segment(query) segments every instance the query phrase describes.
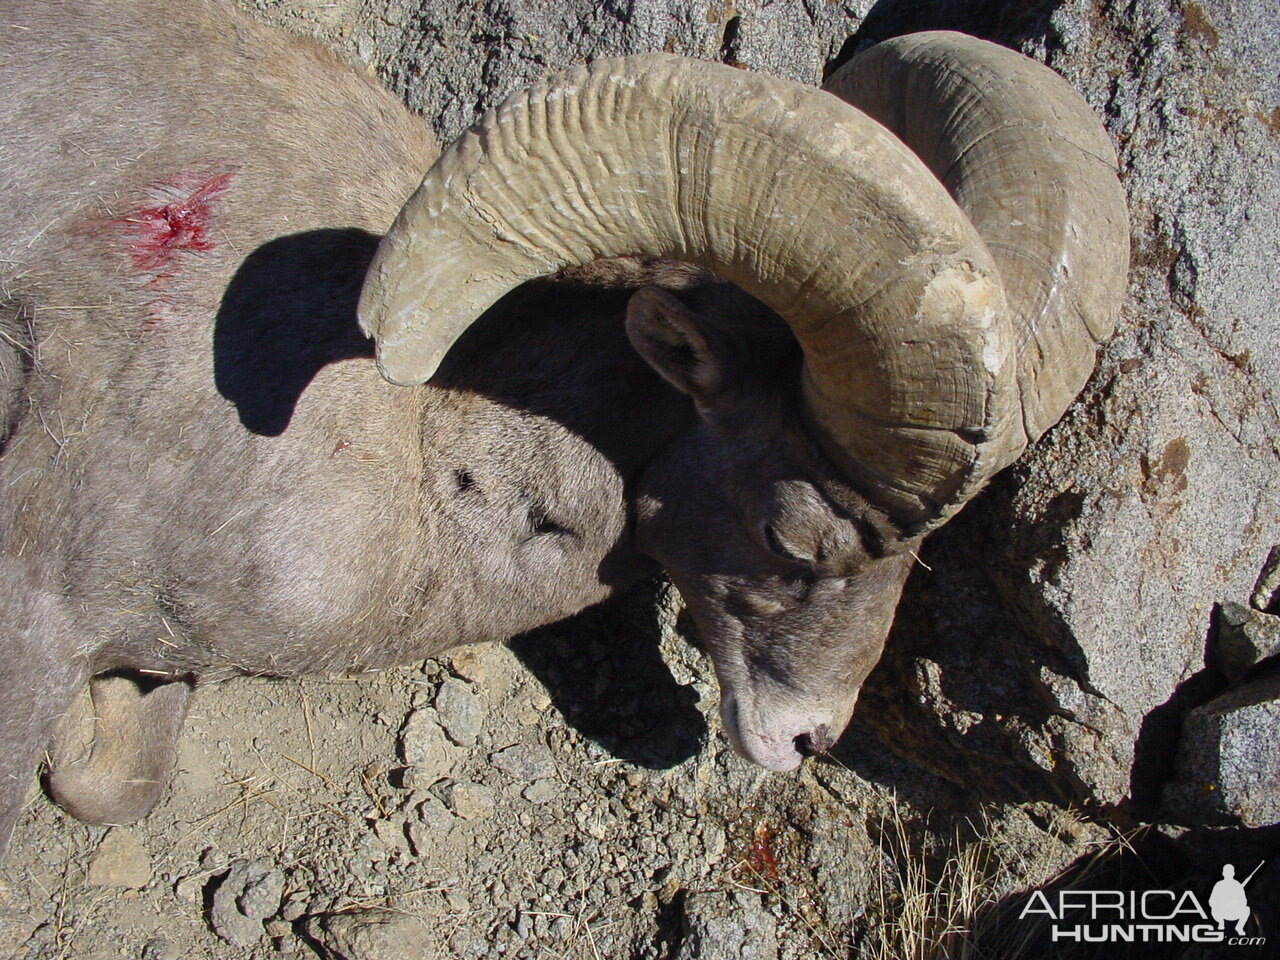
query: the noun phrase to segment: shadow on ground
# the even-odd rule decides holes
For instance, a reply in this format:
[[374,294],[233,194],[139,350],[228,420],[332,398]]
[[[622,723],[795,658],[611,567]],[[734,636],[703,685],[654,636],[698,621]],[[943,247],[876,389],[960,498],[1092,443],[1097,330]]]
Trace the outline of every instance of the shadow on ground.
[[677,682],[659,652],[662,630],[659,618],[663,594],[671,588],[658,579],[641,583],[610,602],[590,609],[566,621],[518,637],[509,644],[516,656],[543,683],[552,701],[570,726],[615,757],[649,769],[670,769],[695,755],[708,735],[708,724],[697,705],[698,693],[690,686]]

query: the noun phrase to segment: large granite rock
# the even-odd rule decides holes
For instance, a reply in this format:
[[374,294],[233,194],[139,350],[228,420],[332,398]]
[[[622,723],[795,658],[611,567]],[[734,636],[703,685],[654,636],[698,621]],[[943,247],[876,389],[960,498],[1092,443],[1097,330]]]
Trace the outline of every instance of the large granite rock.
[[1050,709],[1063,720],[1061,760],[1089,799],[1112,803],[1157,787],[1140,779],[1172,751],[1182,699],[1194,699],[1214,603],[1221,597],[1247,597],[1280,530],[1280,415],[1280,354],[1273,347],[1279,326],[1272,293],[1280,279],[1280,76],[1269,40],[1280,27],[1280,9],[1262,3],[1141,0],[1121,10],[1083,2],[1066,3],[1053,14],[1049,61],[1104,111],[1123,164],[1132,220],[1134,264],[1125,315],[1084,398],[980,509],[989,540],[1003,544],[992,568],[1025,627],[1060,663],[1060,682],[1045,688]]
[[[1280,356],[1272,347],[1280,324],[1271,297],[1280,273],[1280,72],[1266,40],[1280,28],[1280,10],[1260,3],[1139,1],[1123,8],[1084,2],[1022,6],[1003,22],[992,5],[881,3],[862,32],[869,40],[920,27],[970,29],[1043,57],[1081,91],[1104,119],[1118,149],[1130,205],[1133,251],[1130,292],[1116,336],[1105,346],[1092,382],[1061,423],[932,542],[905,598],[894,640],[860,708],[858,720],[927,767],[984,792],[1025,797],[1039,794],[1153,815],[1174,754],[1181,716],[1221,689],[1221,680],[1204,666],[1214,604],[1223,597],[1248,598],[1280,530],[1280,419],[1277,415]],[[981,568],[999,587],[995,595],[973,568]]]
[[1240,604],[1228,602],[1221,605],[1216,631],[1209,652],[1209,664],[1219,669],[1232,683],[1241,680],[1256,666],[1280,654],[1280,616],[1260,612]]
[[374,66],[387,84],[428,120],[445,144],[507,95],[560,68],[599,58],[659,50],[726,62],[815,85],[871,7],[875,0],[736,0],[623,0],[614,4],[589,0],[490,0],[481,4],[453,0],[296,0],[288,3],[242,0],[242,4],[266,19],[312,33],[357,61]]
[[1178,820],[1196,825],[1261,827],[1280,823],[1280,677],[1273,677],[1236,687],[1207,704],[1192,710],[1185,720],[1174,780],[1164,791],[1165,807]]

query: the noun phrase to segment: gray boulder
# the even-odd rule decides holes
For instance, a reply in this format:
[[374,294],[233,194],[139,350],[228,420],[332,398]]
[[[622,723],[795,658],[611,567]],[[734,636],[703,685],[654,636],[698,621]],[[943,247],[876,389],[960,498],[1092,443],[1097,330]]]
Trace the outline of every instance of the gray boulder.
[[1118,147],[1130,207],[1134,259],[1128,303],[1087,390],[1059,424],[931,543],[899,614],[899,629],[857,719],[909,757],[983,793],[1132,806],[1152,814],[1177,736],[1179,716],[1212,685],[1201,682],[1212,612],[1220,596],[1249,597],[1280,530],[1280,436],[1277,320],[1271,297],[1280,275],[1280,72],[1266,40],[1280,27],[1280,12],[1266,5],[1211,0],[1202,4],[1141,0],[1121,10],[1074,2],[1036,5],[1005,30],[986,10],[970,13],[951,3],[876,25],[883,34],[916,27],[989,28],[988,35],[1046,59],[1091,101]]
[[1091,389],[982,510],[989,543],[1004,543],[993,569],[1015,613],[1059,666],[1058,683],[1044,687],[1050,712],[1066,722],[1058,736],[1059,764],[1089,799],[1116,804],[1145,787],[1131,776],[1144,753],[1168,752],[1177,711],[1158,712],[1203,665],[1211,612],[1219,596],[1248,596],[1280,527],[1278,483],[1280,356],[1273,348],[1278,326],[1271,292],[1280,280],[1280,75],[1269,40],[1280,27],[1280,10],[1266,4],[1213,0],[1200,4],[1141,0],[1127,9],[1104,12],[1085,2],[1064,3],[1051,17],[1057,35],[1048,61],[1105,111],[1126,175],[1133,230],[1131,293],[1118,334],[1104,349]]
[[604,4],[591,0],[490,0],[481,4],[452,0],[347,0],[315,5],[299,0],[289,3],[241,0],[242,4],[261,17],[317,36],[355,61],[374,66],[388,86],[425,117],[445,143],[452,141],[485,111],[511,93],[560,68],[604,57],[660,50],[725,62],[808,83],[816,83],[872,6],[875,0],[844,0],[815,3],[804,0],[634,0]]
[[1165,789],[1165,805],[1174,819],[1191,824],[1258,827],[1280,823],[1280,696],[1280,677],[1274,677],[1237,687],[1187,715],[1177,762],[1177,778]]
[[1227,602],[1222,605],[1218,622],[1218,627],[1211,652],[1211,663],[1223,672],[1227,679],[1233,682],[1239,681],[1256,665],[1280,653],[1280,616],[1260,612],[1236,603]]

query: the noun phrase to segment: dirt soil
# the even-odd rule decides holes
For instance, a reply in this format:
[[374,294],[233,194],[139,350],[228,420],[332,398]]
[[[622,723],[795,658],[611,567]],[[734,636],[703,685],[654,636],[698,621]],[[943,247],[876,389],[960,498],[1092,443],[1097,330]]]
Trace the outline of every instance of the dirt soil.
[[[794,775],[769,774],[733,755],[715,720],[717,695],[709,660],[683,636],[679,600],[669,588],[655,583],[606,608],[504,645],[460,648],[438,662],[365,676],[296,681],[243,678],[201,691],[186,728],[174,781],[158,809],[138,824],[106,830],[72,821],[34,790],[0,877],[0,955],[33,960],[323,957],[381,960],[408,958],[845,958],[892,920],[903,867],[885,842],[894,810],[911,823],[979,818],[965,794],[894,758],[873,741],[842,743],[836,760],[810,760]],[[1006,892],[1042,880],[1086,850],[1099,834],[1058,811],[1010,808],[987,812],[1001,841],[998,885]]]

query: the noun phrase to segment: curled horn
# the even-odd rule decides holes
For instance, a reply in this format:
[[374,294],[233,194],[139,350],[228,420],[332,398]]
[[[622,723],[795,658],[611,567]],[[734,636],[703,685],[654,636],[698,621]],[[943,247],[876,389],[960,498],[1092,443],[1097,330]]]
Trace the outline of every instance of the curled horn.
[[810,428],[857,488],[906,525],[922,530],[942,522],[1027,443],[1015,356],[1015,330],[999,271],[978,230],[922,161],[877,121],[826,93],[789,82],[669,55],[651,54],[596,63],[560,73],[504,102],[442,155],[398,216],[372,263],[359,306],[362,328],[376,339],[380,368],[393,383],[423,383],[469,324],[511,287],[531,278],[601,257],[634,254],[691,261],[708,267],[767,303],[787,321],[805,353],[801,387]]
[[937,31],[899,37],[865,50],[834,74],[823,87],[882,123],[917,154],[947,189],[981,235],[999,271],[1014,322],[1018,387],[1027,442],[1032,442],[1057,421],[1093,371],[1097,347],[1112,333],[1123,296],[1129,263],[1129,235],[1125,200],[1112,144],[1089,105],[1054,71],[1005,47],[958,33]]

